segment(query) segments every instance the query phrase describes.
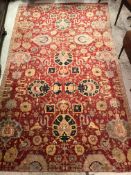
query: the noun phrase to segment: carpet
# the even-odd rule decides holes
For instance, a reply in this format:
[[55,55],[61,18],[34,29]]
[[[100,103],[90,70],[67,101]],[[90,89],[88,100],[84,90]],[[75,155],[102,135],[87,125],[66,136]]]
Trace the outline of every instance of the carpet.
[[112,39],[109,22],[108,5],[104,4],[38,4],[36,5],[24,5],[20,6],[18,11],[11,41],[7,65],[1,87],[0,106],[0,170],[5,171],[36,171],[59,172],[80,172],[84,171],[99,172],[105,171],[110,172],[115,171],[120,172],[131,171],[131,128],[130,115],[127,100],[125,95],[121,76]]

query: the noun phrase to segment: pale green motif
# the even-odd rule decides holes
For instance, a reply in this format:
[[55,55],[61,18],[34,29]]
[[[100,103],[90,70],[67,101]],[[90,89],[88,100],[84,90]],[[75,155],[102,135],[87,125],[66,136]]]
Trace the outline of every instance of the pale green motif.
[[86,6],[84,5],[80,5],[76,7],[78,8],[76,9],[81,10],[86,10]]
[[60,30],[64,30],[70,27],[70,21],[67,19],[60,19],[56,21],[56,27]]

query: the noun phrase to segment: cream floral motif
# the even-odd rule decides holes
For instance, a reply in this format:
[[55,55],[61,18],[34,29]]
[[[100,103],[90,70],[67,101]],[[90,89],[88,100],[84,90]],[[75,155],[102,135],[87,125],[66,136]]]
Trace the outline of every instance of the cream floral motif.
[[115,59],[112,53],[108,51],[109,52],[105,51],[100,51],[102,52],[97,52],[96,54],[96,58],[97,60],[109,62]]
[[121,107],[120,106],[120,101],[118,99],[114,98],[113,97],[110,101],[110,105],[115,108]]
[[31,104],[28,102],[24,102],[20,104],[20,108],[22,112],[27,112],[31,111]]
[[101,76],[102,72],[100,68],[98,67],[94,67],[92,70],[93,74],[96,76]]
[[84,147],[81,145],[75,145],[75,151],[78,156],[83,155],[84,151]]
[[105,101],[101,101],[101,100],[97,102],[96,105],[97,110],[104,111],[107,109],[107,103]]
[[105,30],[107,23],[106,22],[99,19],[100,20],[95,21],[94,20],[91,24],[92,27],[99,30],[100,31],[101,31]]
[[23,30],[28,30],[28,28],[32,29],[34,27],[34,23],[30,21],[25,21],[27,20],[19,22],[19,28],[21,28]]
[[38,12],[33,12],[33,17],[38,18],[42,15]]
[[88,17],[92,17],[94,14],[91,12],[87,12],[86,15]]
[[99,48],[103,46],[103,42],[96,42],[95,45],[98,49]]
[[89,143],[92,145],[96,145],[98,141],[98,139],[96,135],[90,135],[88,138]]

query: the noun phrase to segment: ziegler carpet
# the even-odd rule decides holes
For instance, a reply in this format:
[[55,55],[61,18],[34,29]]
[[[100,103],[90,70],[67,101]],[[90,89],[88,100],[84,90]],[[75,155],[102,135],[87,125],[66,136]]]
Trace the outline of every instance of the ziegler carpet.
[[114,49],[112,42],[111,33],[109,25],[108,10],[107,4],[39,4],[35,5],[24,5],[19,8],[14,28],[5,74],[1,88],[0,119],[0,170],[15,171],[62,171],[60,172],[73,171],[131,171],[131,129],[129,119],[128,106],[122,92],[123,88]]

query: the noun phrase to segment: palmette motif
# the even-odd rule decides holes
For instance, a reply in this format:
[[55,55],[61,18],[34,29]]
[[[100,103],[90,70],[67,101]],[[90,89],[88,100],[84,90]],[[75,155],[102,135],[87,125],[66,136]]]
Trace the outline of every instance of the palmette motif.
[[7,171],[64,171],[131,171],[131,126],[129,125],[128,118],[125,107],[124,99],[120,83],[120,79],[115,59],[108,21],[108,11],[107,4],[36,4],[38,5],[20,6],[18,13],[9,55],[8,69],[5,81],[1,89],[0,110],[0,170]]

